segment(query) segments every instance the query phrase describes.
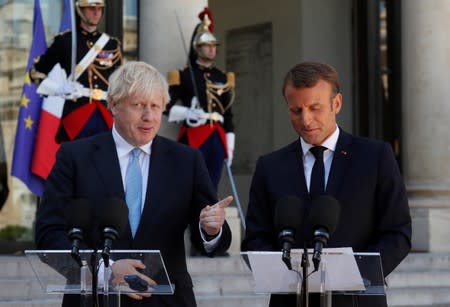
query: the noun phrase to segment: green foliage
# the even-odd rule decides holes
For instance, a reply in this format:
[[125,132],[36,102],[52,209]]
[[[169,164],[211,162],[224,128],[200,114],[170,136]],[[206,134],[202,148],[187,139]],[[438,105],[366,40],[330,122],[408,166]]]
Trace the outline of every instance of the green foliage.
[[32,233],[31,229],[28,228],[20,225],[8,225],[0,230],[0,240],[15,241],[27,241],[32,240]]

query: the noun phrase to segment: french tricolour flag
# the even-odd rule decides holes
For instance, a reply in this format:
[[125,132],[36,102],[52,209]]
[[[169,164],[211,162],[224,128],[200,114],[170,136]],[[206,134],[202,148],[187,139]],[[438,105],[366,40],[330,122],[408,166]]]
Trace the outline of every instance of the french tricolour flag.
[[33,158],[32,165],[32,172],[44,179],[47,178],[56,160],[56,153],[61,145],[56,142],[55,137],[60,126],[64,103],[64,98],[59,96],[50,96],[45,98],[44,98],[41,111],[41,116],[37,134]]

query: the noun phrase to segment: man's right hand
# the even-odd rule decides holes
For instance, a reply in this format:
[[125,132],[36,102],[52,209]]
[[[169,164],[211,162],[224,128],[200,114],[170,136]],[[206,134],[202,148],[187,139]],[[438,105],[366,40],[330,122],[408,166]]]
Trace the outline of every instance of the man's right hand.
[[[114,262],[111,267],[112,269],[112,284],[117,286],[121,286],[126,284],[125,277],[127,275],[135,275],[147,282],[150,287],[156,285],[155,281],[149,277],[139,272],[139,270],[145,269],[145,265],[139,260],[129,259],[122,259]],[[144,293],[126,293],[131,299],[141,300],[145,297],[150,297],[151,293],[148,292]]]

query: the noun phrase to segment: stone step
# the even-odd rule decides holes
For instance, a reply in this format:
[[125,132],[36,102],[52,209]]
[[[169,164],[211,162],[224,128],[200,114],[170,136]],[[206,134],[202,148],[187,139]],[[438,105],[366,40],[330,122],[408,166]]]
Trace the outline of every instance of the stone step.
[[25,256],[0,256],[0,266],[1,278],[26,278],[35,275],[31,267]]
[[5,299],[10,300],[14,300],[26,298],[46,298],[47,295],[42,288],[37,280],[34,276],[31,277],[18,279],[16,278],[0,279],[0,301]]
[[[193,279],[195,292],[199,307],[212,306],[216,307],[247,306],[267,306],[268,300],[268,295],[257,295],[253,293],[254,285],[250,271],[239,255],[215,258],[195,257],[188,259],[188,269],[191,273]],[[404,307],[408,306],[419,307],[437,307],[450,306],[450,254],[410,254],[388,278],[387,296],[390,307]],[[60,306],[61,296],[47,294],[42,290],[25,256],[0,256],[0,307],[7,306]]]
[[53,298],[53,295],[51,298],[45,299],[22,300],[6,301],[4,301],[0,299],[0,307],[7,307],[11,306],[16,307],[60,307],[61,305],[62,299],[58,297]]
[[448,287],[450,290],[450,270],[446,271],[435,271],[431,272],[421,271],[417,272],[415,271],[411,272],[407,272],[403,271],[397,272],[395,271],[386,278],[387,286],[392,289],[399,288],[404,288],[425,287],[429,288],[436,287]]
[[267,307],[269,302],[269,295],[247,295],[231,296],[227,295],[226,297],[222,296],[221,297],[215,296],[197,296],[196,294],[196,298],[198,307],[212,307],[210,306],[219,307],[246,307],[250,306],[253,307]]
[[450,270],[450,253],[411,253],[403,260],[395,270],[395,272],[410,271],[435,271]]
[[215,295],[219,296],[224,295],[238,295],[253,294],[254,284],[252,277],[249,275],[238,275],[235,274],[231,275],[211,275],[207,277],[205,276],[193,276],[194,289],[195,295]]
[[199,275],[222,274],[250,274],[250,270],[245,264],[241,257],[236,255],[237,256],[219,257],[212,258],[200,257],[194,257],[188,258],[187,263],[188,270],[191,275]]
[[406,306],[450,306],[450,290],[448,287],[434,288],[429,288],[420,287],[416,288],[392,289],[387,289],[387,297],[389,307]]

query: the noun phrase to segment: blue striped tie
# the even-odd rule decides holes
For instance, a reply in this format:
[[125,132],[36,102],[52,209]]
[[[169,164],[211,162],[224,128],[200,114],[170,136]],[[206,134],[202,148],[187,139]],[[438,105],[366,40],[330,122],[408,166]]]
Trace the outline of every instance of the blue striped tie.
[[139,163],[139,156],[141,152],[141,148],[135,148],[131,151],[128,166],[125,185],[126,195],[126,202],[128,206],[129,210],[129,221],[133,237],[134,237],[139,224],[141,214],[142,186],[142,178],[141,169]]

